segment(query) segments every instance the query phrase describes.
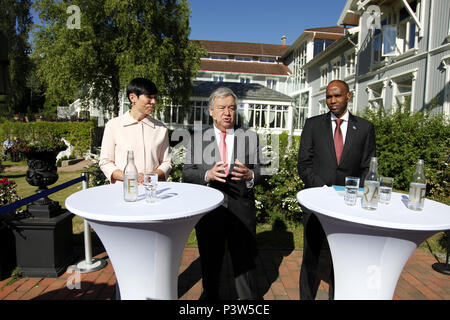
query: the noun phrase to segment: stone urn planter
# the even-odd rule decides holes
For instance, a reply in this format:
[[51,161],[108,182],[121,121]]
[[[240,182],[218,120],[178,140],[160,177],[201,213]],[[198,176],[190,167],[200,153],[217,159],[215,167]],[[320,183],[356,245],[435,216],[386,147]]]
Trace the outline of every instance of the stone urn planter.
[[[26,173],[26,180],[30,185],[39,187],[35,192],[38,193],[48,189],[48,185],[54,184],[58,180],[58,176],[56,164],[56,157],[59,151],[59,150],[36,150],[25,153],[27,160],[28,169]],[[51,200],[46,196],[33,202],[32,204],[28,205],[28,212],[33,216],[37,218],[39,217],[44,218],[51,218],[61,213],[60,212],[61,208],[58,202]]]
[[[31,203],[27,207],[27,217],[14,222],[15,226],[16,248],[17,266],[21,268],[22,275],[30,277],[57,277],[66,271],[67,267],[74,261],[75,257],[72,244],[72,222],[73,214],[66,210],[62,209],[58,202],[46,196]],[[54,184],[58,179],[56,164],[56,156],[59,150],[45,151],[38,150],[25,153],[27,159],[28,169],[26,175],[26,180],[30,185],[39,187],[35,192],[40,193],[48,189],[48,185]]]

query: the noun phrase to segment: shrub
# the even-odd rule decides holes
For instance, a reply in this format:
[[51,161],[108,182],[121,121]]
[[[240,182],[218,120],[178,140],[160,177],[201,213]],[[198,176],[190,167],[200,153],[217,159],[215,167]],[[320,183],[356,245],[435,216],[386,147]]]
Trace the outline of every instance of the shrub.
[[301,210],[296,197],[297,193],[304,188],[304,184],[299,177],[297,171],[297,159],[300,137],[292,137],[292,144],[288,147],[288,136],[286,131],[279,135],[278,168],[272,175],[266,177],[262,184],[255,186],[255,203],[257,210],[257,218],[259,222],[269,222],[272,224],[281,218],[283,221],[296,223],[300,221],[301,215]]
[[379,173],[386,176],[394,177],[394,188],[403,191],[409,190],[410,179],[415,169],[415,165],[418,159],[423,159],[425,163],[425,172],[427,179],[427,196],[439,201],[445,200],[448,204],[449,189],[448,185],[449,169],[444,162],[450,153],[450,128],[443,115],[431,115],[428,111],[411,113],[407,110],[400,109],[389,115],[383,108],[375,111],[366,110],[362,116],[366,118],[374,124],[376,135],[376,143]]
[[47,132],[56,137],[64,137],[74,148],[74,152],[81,157],[86,152],[90,150],[92,143],[92,138],[91,134],[94,128],[94,122],[32,122],[27,123],[23,122],[16,122],[4,120],[0,124],[0,139],[1,137],[3,142],[7,136],[14,137],[32,137],[34,132]]

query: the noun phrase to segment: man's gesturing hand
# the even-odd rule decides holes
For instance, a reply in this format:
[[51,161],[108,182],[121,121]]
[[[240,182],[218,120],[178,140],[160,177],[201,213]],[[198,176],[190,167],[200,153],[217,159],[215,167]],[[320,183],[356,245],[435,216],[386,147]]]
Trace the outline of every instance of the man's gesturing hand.
[[217,162],[212,169],[208,170],[205,178],[207,182],[213,181],[214,180],[225,183],[226,182],[225,178],[226,178],[224,171],[227,165],[222,162]]
[[230,179],[237,181],[248,181],[252,179],[253,179],[253,172],[249,169],[237,159],[235,161],[235,165],[232,173],[230,173],[234,176]]

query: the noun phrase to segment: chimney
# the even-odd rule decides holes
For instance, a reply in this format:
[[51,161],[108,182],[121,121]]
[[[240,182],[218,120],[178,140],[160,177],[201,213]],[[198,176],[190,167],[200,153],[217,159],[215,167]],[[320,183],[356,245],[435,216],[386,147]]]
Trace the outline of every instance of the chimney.
[[287,37],[283,35],[281,38],[281,43],[282,45],[286,45],[286,41]]

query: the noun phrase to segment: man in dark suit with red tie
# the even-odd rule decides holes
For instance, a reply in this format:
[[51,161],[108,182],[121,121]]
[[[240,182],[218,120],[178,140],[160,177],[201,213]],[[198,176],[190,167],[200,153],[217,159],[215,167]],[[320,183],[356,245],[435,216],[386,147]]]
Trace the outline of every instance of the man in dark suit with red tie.
[[[375,132],[373,124],[366,120],[351,114],[347,109],[347,105],[351,97],[347,83],[340,80],[334,80],[328,84],[326,91],[326,102],[330,112],[307,119],[302,132],[298,160],[298,172],[306,188],[339,185],[345,185],[345,176],[355,176],[360,178],[360,186],[364,184],[364,179],[368,171],[371,157],[375,156]],[[304,231],[304,244],[302,265],[300,275],[300,300],[314,300],[321,280],[319,276],[319,258],[322,247],[327,239],[318,218],[310,211],[302,206]],[[330,287],[329,296],[333,300],[334,286],[333,268],[331,268],[329,283]]]
[[259,299],[256,286],[255,271],[257,251],[256,238],[256,213],[253,186],[260,181],[259,146],[256,132],[234,128],[237,108],[237,97],[231,89],[222,87],[215,90],[209,98],[209,111],[214,123],[213,127],[202,132],[198,140],[195,132],[191,139],[190,147],[182,173],[183,182],[206,185],[219,190],[224,194],[224,203],[219,207],[201,218],[195,228],[199,249],[202,273],[203,291],[202,298],[210,300],[219,300],[220,278],[225,249],[228,248],[232,262],[237,294],[240,299]]

